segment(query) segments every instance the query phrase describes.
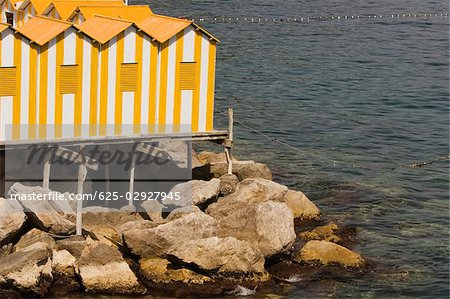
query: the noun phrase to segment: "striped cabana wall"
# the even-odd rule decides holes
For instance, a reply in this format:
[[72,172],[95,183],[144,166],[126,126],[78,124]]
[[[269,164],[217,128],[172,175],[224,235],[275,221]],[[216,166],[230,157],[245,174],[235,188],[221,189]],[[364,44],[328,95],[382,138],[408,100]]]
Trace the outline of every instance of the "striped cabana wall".
[[[95,16],[78,27],[70,23],[43,17],[35,17],[15,31],[3,24],[0,42],[1,60],[0,71],[16,80],[1,80],[0,90],[11,90],[10,94],[0,93],[0,107],[1,123],[29,125],[14,133],[13,139],[45,139],[50,140],[62,138],[161,133],[170,133],[182,130],[189,132],[205,132],[213,130],[215,53],[217,40],[192,22],[174,19],[183,26],[158,27],[156,22],[138,23],[107,17]],[[34,128],[37,123],[40,129]],[[0,141],[5,140],[4,134]]]

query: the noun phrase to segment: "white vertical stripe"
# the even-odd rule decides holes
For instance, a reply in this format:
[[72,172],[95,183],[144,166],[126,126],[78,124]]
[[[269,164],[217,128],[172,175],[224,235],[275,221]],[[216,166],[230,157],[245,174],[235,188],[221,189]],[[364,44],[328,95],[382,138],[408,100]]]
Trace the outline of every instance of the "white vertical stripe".
[[[117,39],[113,38],[110,42],[108,62],[108,80],[107,113],[107,124],[114,124],[115,109],[115,105],[116,79],[116,69]],[[107,134],[112,135],[114,134],[114,126],[108,126]]]
[[202,34],[201,66],[200,83],[200,97],[199,112],[199,116],[198,131],[202,132],[206,131],[206,125],[207,103],[207,97],[208,75],[209,51],[209,38]]
[[168,58],[167,88],[166,107],[166,125],[173,125],[174,106],[175,88],[175,80],[176,58],[176,36],[169,39]]
[[2,66],[5,67],[10,67],[14,66],[14,36],[12,32],[12,30],[8,29],[2,32],[2,45],[4,44],[6,46],[2,46],[1,59]]
[[194,62],[194,58],[195,40],[195,35],[196,37],[195,31],[192,26],[190,26],[184,30],[185,36],[184,34],[183,45],[183,61],[186,62]]
[[192,114],[193,90],[182,90],[181,93],[181,112],[182,110],[180,122],[181,126],[181,127],[182,132],[184,128],[187,128],[191,132]]
[[144,34],[143,42],[143,46],[142,53],[143,51],[142,60],[142,86],[141,109],[141,124],[148,125],[148,109],[149,97],[150,63],[150,44],[151,46],[150,38]]
[[158,44],[158,49],[157,66],[157,70],[156,87],[156,91],[155,108],[154,106],[155,112],[155,125],[158,124],[159,120],[159,105],[160,83],[160,79],[161,69],[160,71],[161,65],[161,51],[162,49],[161,44]]
[[132,63],[136,62],[135,60],[136,54],[135,56],[136,40],[136,31],[135,27],[131,26],[125,30],[124,39],[124,50],[125,48],[124,55],[124,63]]
[[[20,113],[21,119],[21,124],[28,124],[29,110],[29,84],[30,86],[29,78],[29,74],[30,70],[29,66],[30,58],[30,46],[29,42],[25,38],[21,38],[22,48],[21,52],[22,58],[21,83],[21,101],[20,99],[21,105]],[[28,127],[21,133],[21,138],[28,138]],[[21,130],[26,127],[25,126],[21,126]],[[34,69],[30,71],[35,71]]]
[[75,105],[75,95],[73,94],[64,94],[62,97],[62,116],[63,114],[62,121],[62,137],[65,138],[73,137],[74,135],[74,121],[75,121],[74,117]]
[[129,133],[127,134],[132,134],[132,126],[134,119],[134,92],[123,92],[123,96],[122,115],[122,124],[125,125],[124,128],[131,129]]
[[56,37],[49,42],[48,49],[48,75],[47,88],[48,86],[47,95],[47,138],[54,138],[55,110],[55,94],[56,80],[55,76],[56,70]]
[[90,103],[91,97],[90,99],[91,78],[90,73],[91,75],[91,46],[89,37],[83,36],[83,62],[82,85],[82,115],[81,124],[83,124],[82,129],[82,136],[89,136],[89,127],[86,125],[89,124],[90,110]]
[[13,113],[13,97],[0,97],[0,140],[7,140],[11,139],[11,128]]
[[63,39],[64,45],[64,55],[63,64],[66,65],[72,65],[76,64],[76,36],[75,32],[73,28],[70,28],[64,32],[64,41]]

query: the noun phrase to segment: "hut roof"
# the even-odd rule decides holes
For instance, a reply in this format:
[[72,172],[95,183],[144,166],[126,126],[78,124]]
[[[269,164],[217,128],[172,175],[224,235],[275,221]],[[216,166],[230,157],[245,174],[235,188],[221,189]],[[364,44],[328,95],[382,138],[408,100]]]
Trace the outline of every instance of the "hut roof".
[[133,25],[133,22],[125,20],[119,19],[103,16],[97,16],[97,15],[78,26],[79,30],[87,35],[96,41],[102,44],[107,42],[125,30],[129,27]]
[[206,34],[211,38],[219,42],[219,40],[202,28],[193,22],[193,21],[165,16],[153,14],[153,15],[139,22],[137,22],[137,26],[143,31],[158,41],[158,42],[163,43],[178,33],[186,28],[190,25],[193,25],[200,30]]
[[24,0],[19,6],[17,9],[19,10],[23,10],[31,3],[35,9],[35,10],[38,15],[42,14],[47,7],[51,4],[51,0]]
[[76,11],[72,13],[69,19],[73,18],[78,12],[82,14],[86,20],[92,18],[96,15],[108,16],[120,19],[129,20],[134,22],[138,22],[152,15],[151,9],[146,5],[115,6],[88,6],[80,5]]
[[31,18],[28,22],[16,29],[21,34],[37,44],[41,46],[47,43],[54,38],[72,26],[71,23],[59,20],[39,16]]
[[0,33],[4,31],[5,30],[10,27],[10,25],[5,23],[0,23]]
[[120,0],[113,0],[93,1],[89,1],[84,0],[80,1],[53,1],[44,9],[43,14],[49,13],[53,7],[55,8],[62,20],[68,20],[71,15],[77,10],[79,6],[125,6],[124,2]]

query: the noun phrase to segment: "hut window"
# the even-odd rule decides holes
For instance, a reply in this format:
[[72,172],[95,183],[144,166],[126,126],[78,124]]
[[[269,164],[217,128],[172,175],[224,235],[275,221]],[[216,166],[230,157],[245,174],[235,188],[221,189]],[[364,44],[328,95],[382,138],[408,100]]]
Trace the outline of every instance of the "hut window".
[[120,88],[121,92],[134,92],[137,90],[138,70],[138,64],[136,63],[122,63],[121,65],[120,78]]
[[11,24],[9,25],[14,26],[14,14],[9,12],[5,12],[6,19],[6,23]]
[[197,63],[195,62],[180,62],[180,69],[179,86],[180,90],[194,90],[196,85],[197,77]]
[[14,96],[16,93],[16,68],[14,67],[0,67],[0,96]]
[[78,65],[61,65],[60,70],[60,94],[76,94],[78,91],[78,80],[79,72]]

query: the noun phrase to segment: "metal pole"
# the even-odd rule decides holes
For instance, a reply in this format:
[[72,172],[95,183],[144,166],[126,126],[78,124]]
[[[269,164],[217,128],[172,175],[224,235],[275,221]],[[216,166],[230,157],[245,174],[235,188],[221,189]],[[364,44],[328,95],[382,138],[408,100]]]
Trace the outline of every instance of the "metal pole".
[[233,165],[232,158],[232,150],[234,135],[233,129],[234,121],[234,115],[233,108],[228,108],[228,138],[225,142],[225,152],[228,164],[228,174],[232,174],[232,163]]
[[134,211],[134,188],[135,172],[136,158],[136,154],[134,151],[132,154],[132,162],[130,171],[130,175],[129,192],[130,194],[128,206],[130,211]]

